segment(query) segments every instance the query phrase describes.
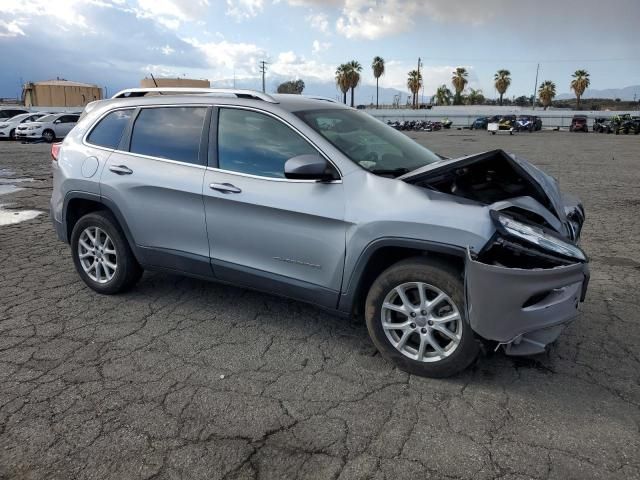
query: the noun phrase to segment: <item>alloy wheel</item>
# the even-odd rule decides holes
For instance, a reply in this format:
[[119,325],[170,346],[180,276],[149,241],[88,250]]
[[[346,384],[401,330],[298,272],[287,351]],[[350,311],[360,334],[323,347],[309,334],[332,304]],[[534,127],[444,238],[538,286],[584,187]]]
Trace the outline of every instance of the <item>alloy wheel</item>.
[[397,286],[390,291],[384,299],[381,311],[381,320],[383,329],[390,343],[401,353],[410,359],[422,362],[435,362],[440,361],[449,356],[457,349],[461,342],[463,325],[460,311],[451,298],[444,292],[435,286],[421,282],[409,282]]
[[113,241],[105,231],[96,226],[92,226],[85,229],[81,234],[78,241],[78,256],[82,267],[84,271],[93,281],[103,284],[111,281],[116,272],[118,267],[117,260],[117,253]]

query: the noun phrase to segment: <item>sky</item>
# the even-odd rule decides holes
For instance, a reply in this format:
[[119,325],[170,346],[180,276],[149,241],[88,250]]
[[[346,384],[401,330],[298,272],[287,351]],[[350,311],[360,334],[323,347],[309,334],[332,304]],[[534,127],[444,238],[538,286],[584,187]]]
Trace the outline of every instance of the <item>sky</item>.
[[[481,89],[488,98],[496,98],[492,75],[500,68],[511,70],[513,81],[507,96],[532,95],[537,67],[540,62],[539,80],[553,80],[559,93],[568,93],[572,72],[582,67],[590,72],[592,90],[640,85],[640,57],[636,26],[640,15],[640,0],[547,0],[525,1],[499,0],[113,0],[0,0],[0,97],[15,97],[20,94],[22,82],[61,78],[105,86],[110,95],[122,88],[139,86],[140,79],[148,75],[206,78],[218,85],[230,85],[235,77],[238,86],[261,89],[259,61],[267,60],[267,90],[273,91],[281,81],[301,78],[309,85],[305,93],[337,96],[333,75],[338,64],[354,59],[363,64],[363,86],[376,85],[369,65],[376,54],[386,60],[386,71],[379,86],[406,91],[407,72],[417,67],[418,57],[422,57],[425,95],[430,95],[443,83],[450,87],[452,70],[461,65],[469,70],[469,87]],[[356,102],[368,102],[370,98],[371,88],[356,89]]]

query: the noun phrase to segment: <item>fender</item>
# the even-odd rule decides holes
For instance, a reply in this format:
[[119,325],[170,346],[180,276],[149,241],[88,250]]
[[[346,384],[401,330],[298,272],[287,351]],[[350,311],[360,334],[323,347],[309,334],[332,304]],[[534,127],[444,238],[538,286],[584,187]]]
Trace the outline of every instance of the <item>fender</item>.
[[357,290],[366,267],[372,257],[380,248],[393,247],[412,249],[428,252],[441,253],[461,258],[464,261],[466,254],[466,249],[459,246],[425,240],[397,237],[382,237],[369,243],[360,254],[351,273],[345,272],[343,283],[343,289],[338,301],[337,310],[344,312],[351,312],[354,306]]
[[66,234],[68,228],[67,225],[67,215],[69,202],[74,199],[81,199],[90,200],[103,205],[114,215],[120,226],[137,260],[140,261],[140,256],[134,239],[124,217],[115,203],[108,198],[98,194],[79,191],[69,191],[65,196],[63,205],[62,222],[63,228],[67,238],[63,239],[69,244],[70,240],[69,235]]

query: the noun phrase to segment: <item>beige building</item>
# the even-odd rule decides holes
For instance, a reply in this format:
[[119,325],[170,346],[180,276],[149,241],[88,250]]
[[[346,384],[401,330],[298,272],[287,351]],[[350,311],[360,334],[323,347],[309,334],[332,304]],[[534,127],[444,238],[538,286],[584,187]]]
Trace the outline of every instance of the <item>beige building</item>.
[[168,78],[155,78],[155,83],[153,78],[145,78],[141,80],[140,87],[147,88],[156,87],[156,82],[158,87],[177,87],[200,88],[210,88],[210,84],[209,80],[181,78]]
[[99,100],[103,98],[103,93],[101,88],[95,85],[75,82],[64,80],[49,80],[51,81],[34,82],[26,83],[23,88],[22,98],[25,107],[83,107],[88,103],[95,100]]

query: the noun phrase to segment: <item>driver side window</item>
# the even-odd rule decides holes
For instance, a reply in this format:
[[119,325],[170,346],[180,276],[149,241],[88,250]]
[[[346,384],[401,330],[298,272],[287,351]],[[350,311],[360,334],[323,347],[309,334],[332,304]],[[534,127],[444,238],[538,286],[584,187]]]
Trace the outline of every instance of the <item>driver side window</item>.
[[221,108],[219,112],[218,127],[218,167],[224,170],[272,178],[284,178],[284,165],[287,160],[298,155],[311,154],[319,155],[316,149],[297,133],[282,122],[264,114],[249,110]]

